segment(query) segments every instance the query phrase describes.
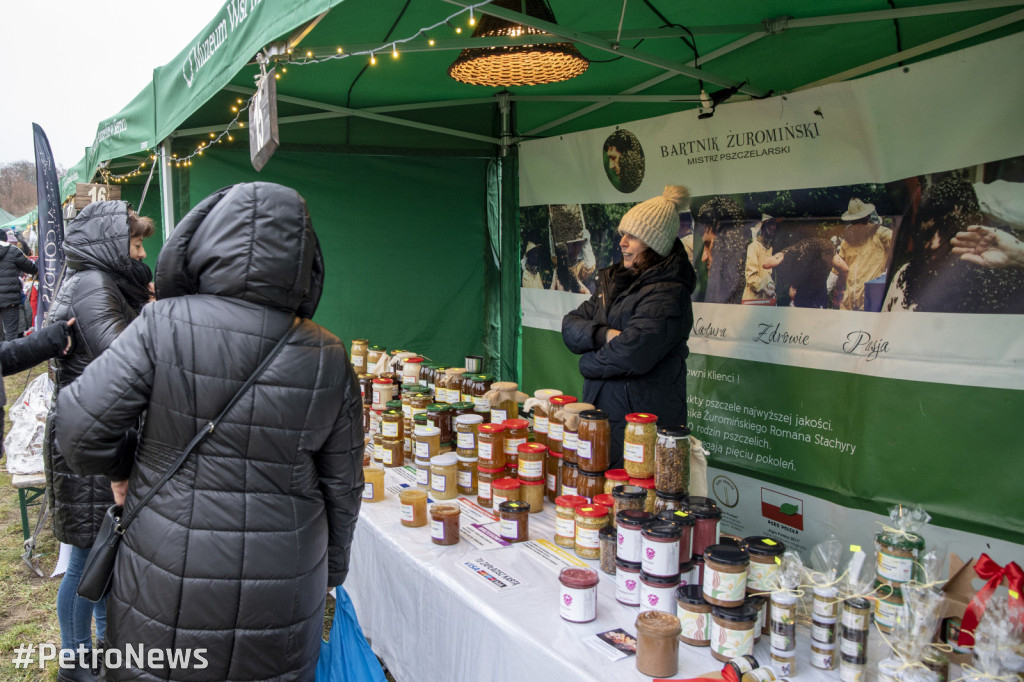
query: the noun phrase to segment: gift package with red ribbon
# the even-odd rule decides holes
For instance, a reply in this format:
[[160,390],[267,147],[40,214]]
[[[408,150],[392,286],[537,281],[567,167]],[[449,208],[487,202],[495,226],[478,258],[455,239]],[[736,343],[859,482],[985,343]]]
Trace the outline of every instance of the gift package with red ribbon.
[[[965,562],[953,553],[950,562],[950,578],[943,589],[946,600],[943,626],[940,631],[940,639],[953,647],[954,653],[950,655],[950,660],[961,664],[971,662],[970,648],[974,645],[974,633],[985,612],[988,602],[997,591],[1004,587],[1012,616],[1019,622],[1024,618],[1024,572],[1016,562],[1010,561],[1002,565],[984,553],[976,560]],[[980,578],[985,584],[976,590],[973,582]]]

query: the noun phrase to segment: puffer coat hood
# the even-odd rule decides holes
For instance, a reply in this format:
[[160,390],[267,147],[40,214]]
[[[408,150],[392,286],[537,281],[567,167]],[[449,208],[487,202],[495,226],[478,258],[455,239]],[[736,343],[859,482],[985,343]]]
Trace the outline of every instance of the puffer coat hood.
[[[687,340],[694,320],[690,298],[696,277],[682,244],[677,240],[668,258],[634,277],[620,263],[598,271],[598,286],[590,299],[564,317],[562,324],[563,339],[570,351],[581,355],[579,366],[584,379],[583,400],[608,412],[612,430],[612,468],[621,465],[626,413],[647,412],[655,414],[663,425],[685,425],[687,417],[686,400],[686,374]],[[603,342],[608,329],[620,330],[620,334],[608,343]]]
[[[47,319],[50,324],[77,318],[72,330],[73,346],[69,355],[51,359],[55,395],[80,376],[86,366],[107,349],[113,341],[137,316],[142,306],[148,299],[149,267],[130,257],[129,205],[121,200],[91,203],[68,225],[64,244],[66,262],[58,290],[51,304]],[[53,426],[56,401],[52,401],[47,421],[43,447],[44,464],[53,512],[53,529],[58,540],[84,548],[92,545],[105,511],[113,502],[109,480],[101,476],[77,476],[70,469],[55,439]]]
[[322,293],[324,267],[323,260],[304,199],[292,189],[271,183],[245,183],[222,189],[201,202],[181,221],[160,253],[156,279],[156,292],[159,299],[199,293],[239,299],[291,312],[305,318],[312,318]]
[[[264,182],[229,187],[206,199],[182,220],[158,258],[158,300],[144,307],[139,318],[58,398],[56,435],[61,446],[75,445],[68,459],[76,472],[129,479],[125,509],[136,508],[194,436],[219,414],[288,329],[295,329],[265,370],[166,484],[159,488],[123,536],[108,604],[107,647],[202,651],[205,664],[192,658],[188,670],[123,668],[107,671],[107,680],[312,680],[320,644],[326,588],[343,583],[361,498],[363,445],[361,396],[342,341],[304,316],[313,314],[322,288],[322,259],[303,199],[292,190]],[[145,419],[137,449],[124,453],[119,446],[125,432],[144,411]]]

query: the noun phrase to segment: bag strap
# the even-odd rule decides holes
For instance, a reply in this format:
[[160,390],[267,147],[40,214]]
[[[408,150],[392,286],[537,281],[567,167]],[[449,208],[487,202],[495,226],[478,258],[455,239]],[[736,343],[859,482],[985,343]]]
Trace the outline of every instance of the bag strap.
[[208,437],[212,434],[223,418],[265,370],[281,350],[300,324],[300,318],[296,317],[289,328],[238,391],[216,417],[205,425],[192,439],[175,462],[151,488],[138,504],[133,507],[130,512],[123,517],[115,528],[115,532],[123,534],[141,510],[173,475],[178,471],[192,452]]

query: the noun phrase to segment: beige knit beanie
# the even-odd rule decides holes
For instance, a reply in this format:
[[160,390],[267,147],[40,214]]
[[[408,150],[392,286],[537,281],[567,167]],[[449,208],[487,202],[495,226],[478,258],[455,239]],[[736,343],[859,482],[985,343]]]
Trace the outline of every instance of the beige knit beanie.
[[618,228],[619,234],[629,234],[639,239],[661,256],[668,256],[679,231],[679,213],[689,208],[690,198],[689,190],[683,186],[666,186],[662,195],[637,204],[624,215]]

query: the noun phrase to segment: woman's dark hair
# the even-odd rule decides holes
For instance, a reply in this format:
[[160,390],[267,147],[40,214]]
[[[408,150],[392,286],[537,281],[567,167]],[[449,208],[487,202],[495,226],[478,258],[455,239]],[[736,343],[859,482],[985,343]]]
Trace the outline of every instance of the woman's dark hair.
[[139,216],[134,210],[128,210],[128,216],[129,234],[130,238],[142,237],[144,239],[152,236],[155,232],[155,224],[152,218]]
[[662,256],[652,249],[648,247],[636,257],[633,267],[638,274],[642,273],[654,266],[667,260],[667,256]]

